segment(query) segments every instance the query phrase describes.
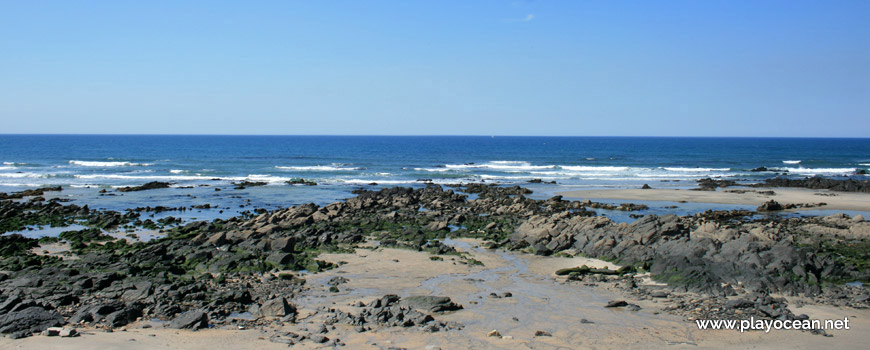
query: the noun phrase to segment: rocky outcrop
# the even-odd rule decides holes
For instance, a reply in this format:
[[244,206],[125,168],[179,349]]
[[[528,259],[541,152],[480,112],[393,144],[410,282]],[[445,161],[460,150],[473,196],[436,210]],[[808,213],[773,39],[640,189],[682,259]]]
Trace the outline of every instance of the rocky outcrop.
[[[820,280],[865,280],[870,277],[870,271],[834,258],[838,254],[846,254],[858,260],[864,259],[852,244],[867,248],[867,243],[855,237],[868,232],[867,223],[844,217],[774,219],[749,222],[734,221],[725,216],[723,221],[709,220],[710,212],[693,217],[662,216],[648,215],[630,224],[619,224],[602,217],[588,217],[534,216],[520,226],[509,238],[514,248],[529,247],[533,252],[546,254],[570,248],[587,256],[597,257],[646,268],[658,279],[683,290],[730,295],[737,286],[748,291],[798,293],[814,296],[821,293]],[[837,252],[815,248],[821,242]]]
[[169,188],[172,183],[166,182],[154,181],[138,186],[129,186],[116,189],[120,192],[128,192],[141,191],[155,189]]
[[779,177],[770,179],[766,179],[763,183],[751,185],[757,187],[795,187],[813,189],[822,189],[845,192],[870,192],[870,180],[861,180],[849,178],[847,179],[834,179],[817,176],[800,179],[792,179],[783,177]]

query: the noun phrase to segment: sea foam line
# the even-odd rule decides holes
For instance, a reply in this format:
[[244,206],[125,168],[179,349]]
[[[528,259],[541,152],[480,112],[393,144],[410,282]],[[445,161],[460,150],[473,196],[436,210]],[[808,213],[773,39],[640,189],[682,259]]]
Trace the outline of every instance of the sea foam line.
[[338,171],[354,171],[363,170],[363,168],[350,167],[332,166],[317,165],[315,166],[275,166],[275,168],[283,170],[300,171],[325,172]]
[[529,170],[552,169],[556,167],[556,165],[532,165],[528,162],[522,161],[492,161],[487,163],[477,164],[446,164],[444,168],[453,169],[482,169],[505,170]]
[[856,168],[805,168],[801,167],[797,168],[791,167],[787,167],[783,168],[772,168],[778,171],[788,171],[789,173],[813,175],[818,174],[835,174],[844,175],[852,173],[856,171]]
[[135,163],[124,161],[88,161],[74,160],[70,160],[68,163],[71,165],[75,165],[89,167],[110,167],[133,166],[147,166],[154,165],[151,163]]

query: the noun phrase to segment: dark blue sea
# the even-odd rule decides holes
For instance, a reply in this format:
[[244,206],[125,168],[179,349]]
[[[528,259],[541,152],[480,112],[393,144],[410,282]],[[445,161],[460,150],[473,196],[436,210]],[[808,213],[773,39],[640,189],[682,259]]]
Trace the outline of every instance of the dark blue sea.
[[[784,173],[791,177],[822,176],[868,178],[855,172],[870,168],[870,139],[770,138],[566,137],[366,136],[209,136],[105,135],[0,135],[0,193],[48,185],[61,185],[65,190],[57,194],[82,203],[112,209],[149,205],[186,205],[208,203],[225,206],[228,214],[243,208],[257,207],[272,208],[308,202],[324,203],[352,196],[351,191],[358,187],[421,186],[426,182],[441,184],[476,182],[528,185],[541,197],[564,190],[606,188],[636,188],[644,184],[659,188],[695,188],[695,180],[708,177],[754,183]],[[151,181],[173,182],[173,188],[131,194],[99,195],[98,190],[142,184]],[[244,180],[267,182],[266,186],[234,190],[233,184]],[[318,186],[287,185],[285,181],[300,178],[316,182]],[[526,183],[533,179],[556,181],[556,185]],[[749,171],[764,166],[768,171]]]

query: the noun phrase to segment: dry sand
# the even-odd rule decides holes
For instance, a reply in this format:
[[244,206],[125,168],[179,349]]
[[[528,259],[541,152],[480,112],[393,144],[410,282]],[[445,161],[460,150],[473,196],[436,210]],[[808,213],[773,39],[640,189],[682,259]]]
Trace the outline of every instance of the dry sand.
[[[558,193],[566,198],[587,199],[591,198],[627,200],[660,201],[703,203],[736,204],[757,206],[772,199],[782,204],[826,203],[827,205],[814,208],[802,208],[798,210],[826,209],[843,210],[870,211],[870,193],[837,192],[796,188],[727,188],[716,191],[705,191],[670,189],[619,189],[570,191]],[[763,193],[766,191],[775,191],[773,195]]]
[[[359,249],[353,254],[323,254],[322,259],[346,264],[324,273],[304,276],[310,289],[294,301],[300,308],[298,323],[261,330],[231,330],[213,329],[194,332],[168,329],[157,326],[145,329],[142,322],[128,326],[126,331],[91,331],[77,338],[64,338],[37,336],[16,340],[0,338],[0,349],[276,349],[287,345],[269,342],[269,337],[277,332],[302,332],[319,327],[321,315],[313,313],[318,307],[326,306],[352,312],[359,310],[353,303],[357,301],[369,302],[386,294],[448,296],[464,306],[463,310],[436,316],[437,320],[462,322],[466,327],[460,331],[425,333],[414,328],[388,328],[358,333],[350,326],[337,324],[326,336],[340,339],[348,349],[386,349],[392,347],[415,349],[670,349],[777,349],[781,348],[812,349],[831,347],[862,350],[870,338],[870,310],[843,309],[826,306],[808,306],[794,311],[808,314],[812,318],[850,318],[853,328],[847,331],[829,331],[835,337],[825,337],[799,331],[775,331],[771,333],[726,331],[701,331],[681,317],[659,312],[665,303],[633,300],[606,283],[590,286],[577,282],[568,282],[552,273],[557,269],[582,265],[616,268],[613,264],[598,260],[582,258],[546,257],[482,249],[478,241],[464,239],[453,242],[458,249],[483,262],[484,266],[463,264],[468,260],[458,256],[442,255],[443,261],[432,261],[428,253],[394,249]],[[623,299],[644,307],[638,312],[602,307],[611,299]],[[337,293],[328,292],[326,281],[335,276],[348,277],[349,283],[340,285]],[[332,347],[305,341],[294,347],[304,349]],[[490,293],[513,293],[510,298],[493,298]],[[534,337],[538,329],[552,333],[552,337]],[[498,330],[504,338],[485,336],[492,329]],[[581,318],[595,323],[580,323]]]

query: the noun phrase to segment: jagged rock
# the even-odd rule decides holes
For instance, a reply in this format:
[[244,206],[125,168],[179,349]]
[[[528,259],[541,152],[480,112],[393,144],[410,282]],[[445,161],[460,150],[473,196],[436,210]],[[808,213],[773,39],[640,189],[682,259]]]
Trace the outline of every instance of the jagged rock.
[[262,316],[273,317],[283,317],[288,315],[292,315],[296,314],[296,307],[288,302],[285,298],[279,297],[266,302],[259,308],[258,315]]
[[30,306],[20,310],[7,313],[0,317],[0,334],[5,334],[13,338],[22,338],[45,330],[50,327],[58,327],[64,325],[64,319],[56,310],[48,310],[39,306]]
[[176,329],[185,329],[196,330],[208,327],[208,315],[202,310],[190,310],[178,316],[171,321],[169,327]]

